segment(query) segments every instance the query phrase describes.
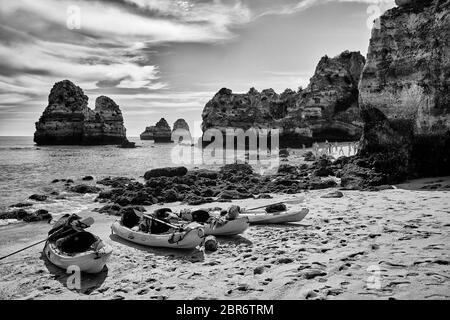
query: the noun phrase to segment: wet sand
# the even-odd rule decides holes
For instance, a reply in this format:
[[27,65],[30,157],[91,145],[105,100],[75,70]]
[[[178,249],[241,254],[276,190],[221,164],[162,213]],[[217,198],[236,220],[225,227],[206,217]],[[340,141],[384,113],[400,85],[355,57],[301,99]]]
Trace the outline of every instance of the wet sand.
[[[85,210],[79,215],[95,217],[96,222],[90,229],[113,247],[114,251],[105,271],[97,275],[82,275],[82,290],[69,290],[66,285],[67,277],[64,271],[50,264],[41,254],[42,244],[0,261],[0,299],[273,299],[450,299],[450,294],[450,178],[429,178],[398,185],[395,189],[376,192],[343,191],[343,198],[320,198],[335,189],[318,190],[295,195],[273,195],[274,199],[232,201],[247,208],[295,198],[301,195],[307,196],[304,203],[295,207],[311,210],[302,222],[288,225],[270,225],[252,226],[239,236],[218,239],[220,246],[218,251],[212,253],[148,248],[136,245],[110,234],[110,226],[117,218]],[[45,238],[51,225],[44,223],[5,226],[0,228],[0,255],[4,255]],[[199,207],[228,207],[231,202],[207,204]],[[186,206],[179,204],[169,204],[173,210]],[[149,206],[148,211],[158,206]]]

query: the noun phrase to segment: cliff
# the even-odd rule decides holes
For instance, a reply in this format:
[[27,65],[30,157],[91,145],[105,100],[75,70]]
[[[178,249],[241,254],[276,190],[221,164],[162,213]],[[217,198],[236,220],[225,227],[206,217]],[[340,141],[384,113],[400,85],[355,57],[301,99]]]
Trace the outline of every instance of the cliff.
[[359,139],[362,129],[362,125],[358,109],[358,81],[366,59],[358,52],[351,52],[347,51],[333,58],[323,57],[319,62],[307,88],[298,92],[287,89],[279,95],[272,89],[267,89],[259,92],[253,88],[246,94],[234,94],[230,89],[222,88],[206,105],[202,114],[203,121],[202,126],[203,131],[213,128],[218,129],[224,133],[227,128],[239,128],[245,130],[252,128],[273,128],[280,129],[280,146],[300,147],[304,144],[309,145],[314,141],[345,141]]
[[402,163],[401,167],[395,169],[403,171],[404,176],[413,177],[450,174],[450,0],[430,0],[428,1],[396,1],[401,6],[386,12],[380,19],[380,29],[374,29],[371,37],[366,64],[363,71],[359,88],[360,94],[359,101],[366,125],[361,143],[362,155],[382,153],[396,155],[397,163]]
[[[450,98],[449,94],[450,78],[450,0],[411,1],[397,0],[398,7],[385,12],[380,18],[380,29],[373,29],[368,52],[366,65],[363,70],[359,87],[359,102],[364,123],[364,129],[361,141],[361,150],[353,162],[380,177],[378,184],[399,182],[407,178],[446,175],[450,175]],[[344,177],[344,187],[358,188],[368,182],[362,180],[354,186],[351,172],[344,170],[349,174]]]
[[36,131],[34,137],[34,142],[39,145],[91,145],[114,144],[122,144],[126,140],[126,130],[123,124],[123,118],[119,106],[111,99],[105,96],[101,96],[96,99],[95,110],[91,110],[88,106],[88,97],[84,94],[82,89],[68,80],[64,80],[55,84],[51,90],[48,100],[48,105],[36,125]]
[[156,127],[154,126],[149,126],[148,128],[147,126],[144,132],[140,134],[140,139],[143,140],[154,140],[154,133],[156,129]]

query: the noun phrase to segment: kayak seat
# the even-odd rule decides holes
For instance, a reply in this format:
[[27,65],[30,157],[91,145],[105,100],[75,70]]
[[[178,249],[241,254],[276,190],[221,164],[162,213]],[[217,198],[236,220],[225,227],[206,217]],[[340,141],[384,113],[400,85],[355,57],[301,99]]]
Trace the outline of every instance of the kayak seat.
[[66,253],[78,253],[85,252],[90,249],[93,244],[97,242],[98,238],[92,234],[83,230],[82,232],[78,232],[62,238],[57,240],[56,243],[57,248]]

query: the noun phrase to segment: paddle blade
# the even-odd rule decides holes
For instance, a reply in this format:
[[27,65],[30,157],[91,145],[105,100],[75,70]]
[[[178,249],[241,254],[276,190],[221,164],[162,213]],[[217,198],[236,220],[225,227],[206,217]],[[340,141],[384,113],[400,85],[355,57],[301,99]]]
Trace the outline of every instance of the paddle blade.
[[284,201],[285,204],[292,204],[290,205],[300,204],[304,202],[305,198],[306,197],[301,197],[291,200]]

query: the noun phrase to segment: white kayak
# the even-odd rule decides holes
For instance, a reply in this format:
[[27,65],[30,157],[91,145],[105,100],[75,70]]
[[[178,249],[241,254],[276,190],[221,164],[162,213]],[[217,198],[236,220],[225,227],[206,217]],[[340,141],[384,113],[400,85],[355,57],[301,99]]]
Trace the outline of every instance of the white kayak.
[[245,213],[241,215],[248,217],[250,224],[281,224],[285,223],[298,222],[302,220],[308,213],[310,209],[304,208],[299,211],[295,210],[291,210],[273,213],[267,213],[263,211],[252,213]]
[[53,242],[47,241],[44,247],[44,253],[48,260],[55,265],[63,269],[67,270],[69,267],[76,266],[83,272],[90,273],[98,273],[102,271],[107,261],[111,255],[112,251],[111,247],[103,243],[103,247],[95,251],[92,248],[85,252],[73,254],[67,254],[61,251],[57,248]]
[[249,226],[249,219],[246,217],[242,217],[232,220],[226,221],[222,224],[218,221],[213,221],[210,223],[204,225],[205,235],[224,236],[228,236],[237,235],[243,233]]
[[113,233],[124,239],[141,245],[153,247],[159,247],[181,249],[193,249],[203,244],[205,234],[203,229],[201,228],[190,229],[186,231],[162,234],[152,234],[139,231],[135,231],[122,225],[119,221],[115,221],[111,228]]

